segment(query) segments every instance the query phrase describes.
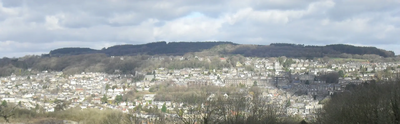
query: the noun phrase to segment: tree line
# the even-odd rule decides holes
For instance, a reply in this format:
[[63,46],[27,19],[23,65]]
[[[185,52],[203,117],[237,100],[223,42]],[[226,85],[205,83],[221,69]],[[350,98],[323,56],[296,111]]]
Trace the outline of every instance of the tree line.
[[200,52],[200,51],[212,48],[212,47],[224,44],[230,44],[234,45],[234,43],[230,42],[221,41],[199,42],[170,42],[168,43],[164,41],[158,41],[160,42],[146,43],[148,44],[132,45],[128,44],[124,45],[119,45],[113,46],[99,50],[96,50],[88,48],[64,48],[56,49],[49,52],[51,53],[44,55],[47,56],[54,56],[77,55],[81,54],[100,53],[105,54],[109,56],[128,56],[145,54],[150,55],[183,55],[187,53],[194,52]]
[[344,45],[340,44],[338,45],[316,46],[308,46],[288,44],[273,44],[268,46],[266,45],[237,45],[232,49],[221,53],[228,54],[239,54],[248,57],[277,57],[284,56],[294,58],[310,58],[308,59],[317,58],[321,58],[325,56],[332,57],[341,57],[346,58],[350,55],[377,55],[383,57],[393,57],[395,56],[394,52],[385,50],[379,49],[375,47],[360,47],[348,45]]

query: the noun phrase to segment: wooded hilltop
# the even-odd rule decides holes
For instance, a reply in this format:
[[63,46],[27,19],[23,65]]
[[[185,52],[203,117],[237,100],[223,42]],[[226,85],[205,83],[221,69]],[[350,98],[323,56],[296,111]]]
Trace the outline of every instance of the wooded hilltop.
[[125,56],[145,54],[148,55],[183,55],[192,52],[199,52],[204,50],[208,50],[212,48],[217,47],[216,51],[220,54],[239,54],[248,57],[277,57],[282,56],[299,58],[297,57],[306,57],[310,58],[317,57],[322,57],[326,56],[331,57],[341,57],[342,54],[355,54],[359,55],[372,54],[378,55],[384,57],[393,57],[395,56],[394,52],[385,50],[379,49],[375,47],[362,47],[342,44],[338,44],[322,46],[309,46],[302,44],[276,43],[268,45],[243,45],[230,42],[169,42],[161,41],[152,43],[136,45],[119,45],[113,46],[99,50],[92,49],[88,48],[62,48],[50,51],[50,53],[44,56],[54,56],[77,55],[84,54],[103,53],[109,56]]

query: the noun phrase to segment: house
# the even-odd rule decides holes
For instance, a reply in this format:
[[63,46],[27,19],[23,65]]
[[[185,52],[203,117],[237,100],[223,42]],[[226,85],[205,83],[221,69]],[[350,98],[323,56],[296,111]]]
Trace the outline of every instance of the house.
[[51,108],[47,108],[46,111],[47,112],[54,112],[55,109],[52,107]]
[[155,95],[157,94],[146,94],[143,96],[144,100],[149,101],[153,101],[155,99]]
[[144,80],[147,81],[151,81],[156,78],[155,77],[154,75],[145,75]]
[[247,86],[252,86],[254,83],[254,81],[249,78],[228,78],[224,80],[225,85],[228,86],[238,86],[242,85]]

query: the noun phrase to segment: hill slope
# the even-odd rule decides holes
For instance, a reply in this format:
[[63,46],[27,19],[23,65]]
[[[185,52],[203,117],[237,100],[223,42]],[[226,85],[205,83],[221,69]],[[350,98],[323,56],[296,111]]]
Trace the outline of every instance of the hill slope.
[[385,50],[379,49],[375,47],[361,47],[349,45],[339,44],[335,45],[319,46],[308,46],[292,44],[278,43],[268,45],[239,45],[225,53],[232,54],[240,54],[244,56],[265,57],[277,57],[282,56],[299,58],[302,57],[310,58],[327,56],[330,57],[338,57],[344,54],[355,54],[359,55],[372,54],[378,55],[384,57],[395,57],[394,52]]
[[[232,56],[231,62],[220,62],[218,56],[213,56],[218,54],[227,56],[238,54],[250,57],[275,57],[284,56],[294,58],[298,58],[303,57],[312,59],[318,57],[361,57],[357,55],[372,54],[377,54],[372,56],[368,55],[366,57],[370,58],[374,61],[382,60],[377,55],[384,57],[392,57],[384,59],[399,61],[400,58],[394,58],[394,52],[383,50],[372,47],[360,47],[348,45],[306,46],[302,45],[277,43],[269,45],[240,45],[229,42],[176,42],[172,43],[160,42],[146,44],[136,45],[118,45],[98,50],[87,48],[64,48],[53,50],[48,55],[38,56],[29,56],[18,58],[4,58],[0,59],[0,76],[6,76],[12,74],[27,75],[31,73],[29,69],[40,71],[48,70],[55,71],[62,71],[68,74],[72,74],[84,72],[97,72],[116,73],[133,74],[137,70],[141,70],[159,66],[174,68],[197,67],[204,67],[210,69],[233,66],[239,58],[236,56]],[[182,55],[193,52],[197,55],[204,56],[212,56],[209,62],[189,60],[181,61],[171,61],[169,58],[161,61],[148,61],[153,55],[157,56],[166,55]],[[125,56],[117,59],[108,56]]]
[[318,57],[322,57],[326,56],[335,57],[342,54],[355,54],[359,55],[372,54],[378,55],[384,57],[395,57],[394,52],[385,50],[379,49],[375,47],[361,47],[349,45],[341,44],[330,45],[324,46],[309,46],[294,44],[280,43],[276,43],[268,45],[241,45],[230,42],[172,42],[168,43],[163,41],[164,42],[157,42],[145,44],[135,45],[118,45],[103,49],[99,50],[96,50],[88,48],[63,48],[50,51],[49,56],[56,56],[75,55],[97,53],[103,53],[109,56],[127,56],[144,54],[151,55],[183,55],[187,53],[194,52],[206,51],[214,47],[227,44],[232,46],[228,48],[224,48],[220,49],[219,54],[239,54],[244,56],[263,57],[277,57],[281,56],[294,57],[305,57],[309,58]]
[[76,55],[78,54],[99,53],[103,53],[110,56],[124,56],[144,54],[151,55],[183,55],[190,52],[199,52],[204,50],[209,49],[218,45],[226,44],[237,45],[231,42],[172,42],[168,43],[163,41],[161,42],[157,42],[145,44],[135,45],[119,45],[113,46],[100,50],[95,50],[87,48],[63,48],[55,50],[50,51],[49,55],[52,56]]

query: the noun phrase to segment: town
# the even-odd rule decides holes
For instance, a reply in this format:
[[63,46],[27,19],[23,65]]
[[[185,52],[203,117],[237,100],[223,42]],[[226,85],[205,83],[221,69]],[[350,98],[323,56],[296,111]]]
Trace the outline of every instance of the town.
[[[0,93],[1,101],[20,105],[21,107],[39,112],[53,112],[73,108],[85,109],[92,108],[103,110],[108,109],[119,110],[127,114],[132,114],[137,117],[146,118],[157,118],[151,112],[152,109],[160,110],[171,117],[178,117],[176,110],[184,110],[184,114],[189,114],[190,107],[179,101],[173,101],[173,99],[164,98],[165,94],[158,94],[156,90],[159,85],[170,84],[175,87],[200,87],[204,86],[225,87],[234,87],[245,90],[251,87],[257,87],[262,89],[261,97],[265,103],[281,108],[281,114],[287,116],[295,116],[305,119],[310,119],[314,118],[317,111],[323,107],[324,102],[332,95],[338,92],[345,92],[346,86],[353,85],[358,85],[377,79],[384,80],[389,78],[386,72],[392,76],[396,76],[400,70],[400,63],[392,62],[380,62],[374,63],[366,61],[333,61],[297,59],[283,57],[275,58],[257,58],[245,57],[244,61],[234,63],[234,67],[224,67],[220,69],[191,68],[175,69],[164,67],[160,67],[150,71],[136,71],[135,74],[108,74],[101,72],[84,72],[77,74],[68,75],[61,72],[48,71],[36,72],[32,75],[23,75],[13,74],[9,76],[0,78],[1,83],[0,88],[3,89]],[[210,62],[211,57],[201,57],[195,56],[190,58],[186,58],[182,56],[163,56],[159,57],[151,57],[148,61],[161,61],[167,59],[179,61],[185,61],[189,59],[193,61]],[[219,57],[219,61],[223,63],[229,58]],[[209,93],[205,96],[209,99],[217,94]],[[112,56],[112,58],[124,60],[124,57],[116,57]],[[225,97],[229,97],[230,93],[222,93]],[[35,71],[30,69],[28,71]]]

